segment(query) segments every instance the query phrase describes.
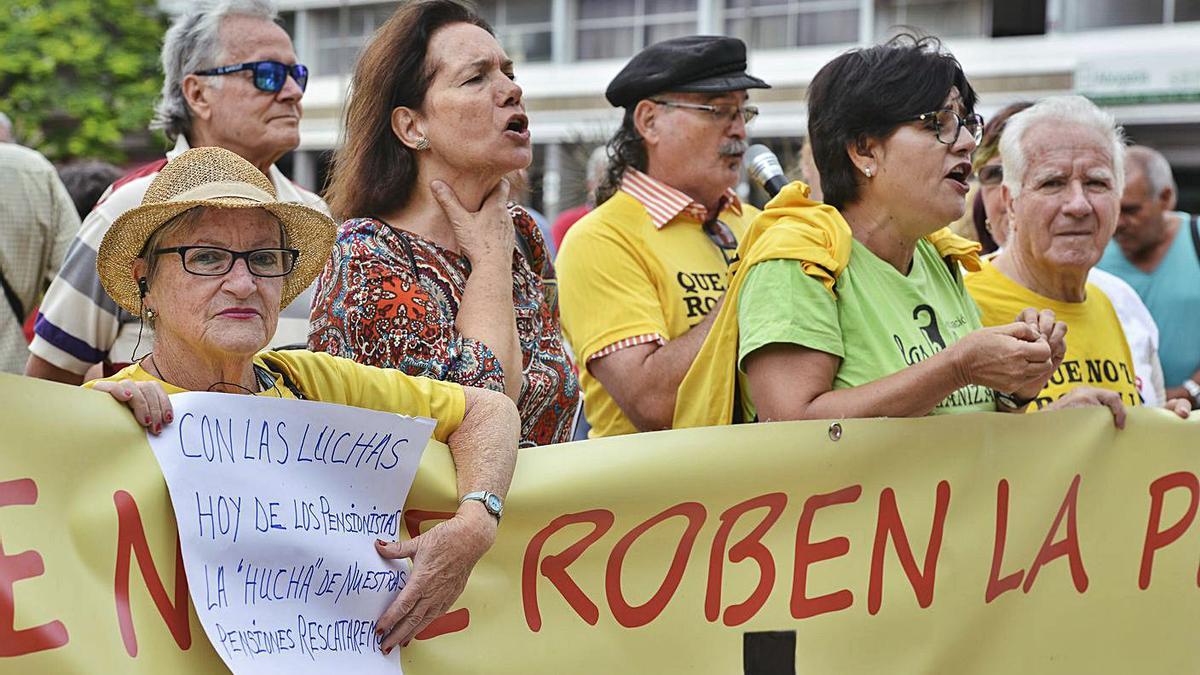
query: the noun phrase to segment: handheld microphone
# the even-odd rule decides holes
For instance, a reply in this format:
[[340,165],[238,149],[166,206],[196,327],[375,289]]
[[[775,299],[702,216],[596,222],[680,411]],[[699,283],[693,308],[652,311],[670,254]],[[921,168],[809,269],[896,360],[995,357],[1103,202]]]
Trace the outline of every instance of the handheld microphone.
[[788,181],[777,158],[769,148],[761,144],[750,145],[744,156],[743,163],[750,178],[773,198],[781,191]]

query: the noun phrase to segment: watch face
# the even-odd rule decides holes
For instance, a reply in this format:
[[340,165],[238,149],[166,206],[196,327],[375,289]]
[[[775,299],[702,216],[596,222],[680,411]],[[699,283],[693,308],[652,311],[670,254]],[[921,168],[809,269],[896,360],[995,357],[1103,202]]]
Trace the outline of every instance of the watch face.
[[502,508],[502,503],[499,497],[495,494],[487,496],[486,505],[488,510],[493,513],[499,513]]

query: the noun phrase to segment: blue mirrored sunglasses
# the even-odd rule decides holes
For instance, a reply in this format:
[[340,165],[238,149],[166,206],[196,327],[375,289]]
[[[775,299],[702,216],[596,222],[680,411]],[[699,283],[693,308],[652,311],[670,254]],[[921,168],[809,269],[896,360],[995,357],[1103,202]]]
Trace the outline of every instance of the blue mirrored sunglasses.
[[253,71],[253,82],[255,87],[263,92],[276,93],[282,90],[286,82],[286,77],[290,74],[301,90],[305,90],[309,74],[308,68],[304,65],[298,64],[289,65],[275,61],[257,61],[219,67],[195,72],[194,75],[209,76],[220,76],[248,70]]

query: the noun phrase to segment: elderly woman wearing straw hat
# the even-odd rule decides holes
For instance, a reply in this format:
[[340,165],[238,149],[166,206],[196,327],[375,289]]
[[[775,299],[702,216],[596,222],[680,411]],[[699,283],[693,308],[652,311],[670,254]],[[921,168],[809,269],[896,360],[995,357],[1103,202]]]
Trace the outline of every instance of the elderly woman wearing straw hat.
[[128,406],[139,423],[156,435],[173,419],[168,393],[203,391],[309,399],[438,419],[434,437],[448,443],[458,472],[457,483],[463,498],[456,516],[408,542],[376,543],[381,557],[414,559],[414,576],[379,619],[384,651],[406,642],[449,607],[463,589],[472,567],[491,545],[514,466],[519,422],[513,403],[502,394],[371,367],[319,352],[262,352],[275,329],[279,311],[309,284],[326,263],[334,238],[334,223],[325,215],[302,205],[277,202],[273,187],[255,167],[226,149],[207,147],[187,151],[168,164],[152,182],[141,205],[118,218],[103,239],[96,264],[105,289],[121,307],[153,324],[157,336],[150,355],[113,376],[87,384]]

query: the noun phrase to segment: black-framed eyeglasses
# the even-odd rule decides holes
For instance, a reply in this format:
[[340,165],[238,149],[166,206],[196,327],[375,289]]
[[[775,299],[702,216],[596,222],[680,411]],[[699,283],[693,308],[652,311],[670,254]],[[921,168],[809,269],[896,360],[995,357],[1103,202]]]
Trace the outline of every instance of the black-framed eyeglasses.
[[734,104],[700,104],[657,99],[650,99],[653,103],[665,106],[706,112],[713,117],[715,121],[727,123],[733,121],[740,116],[745,124],[752,122],[759,114],[759,109],[755,106],[741,106]]
[[300,254],[300,250],[280,248],[265,248],[246,251],[235,251],[219,247],[205,246],[180,246],[176,247],[154,249],[154,255],[175,254],[180,255],[184,270],[191,274],[201,276],[220,276],[229,272],[238,259],[244,260],[248,270],[254,276],[271,278],[285,276],[293,270]]
[[926,113],[910,118],[904,121],[920,121],[925,123],[930,129],[935,131],[938,140],[943,144],[954,145],[957,141],[960,130],[965,127],[972,137],[977,145],[982,141],[983,131],[985,125],[984,118],[978,114],[969,114],[965,118],[960,116],[953,110],[945,109]]
[[253,82],[255,87],[263,92],[277,93],[283,89],[286,83],[286,79],[289,74],[295,80],[301,91],[305,90],[309,74],[307,66],[300,64],[294,64],[290,65],[275,61],[257,61],[223,66],[195,72],[194,75],[209,76],[221,76],[248,70],[253,71]]
[[1001,164],[993,164],[981,167],[977,173],[980,185],[991,186],[999,185],[1003,180],[1003,169]]

